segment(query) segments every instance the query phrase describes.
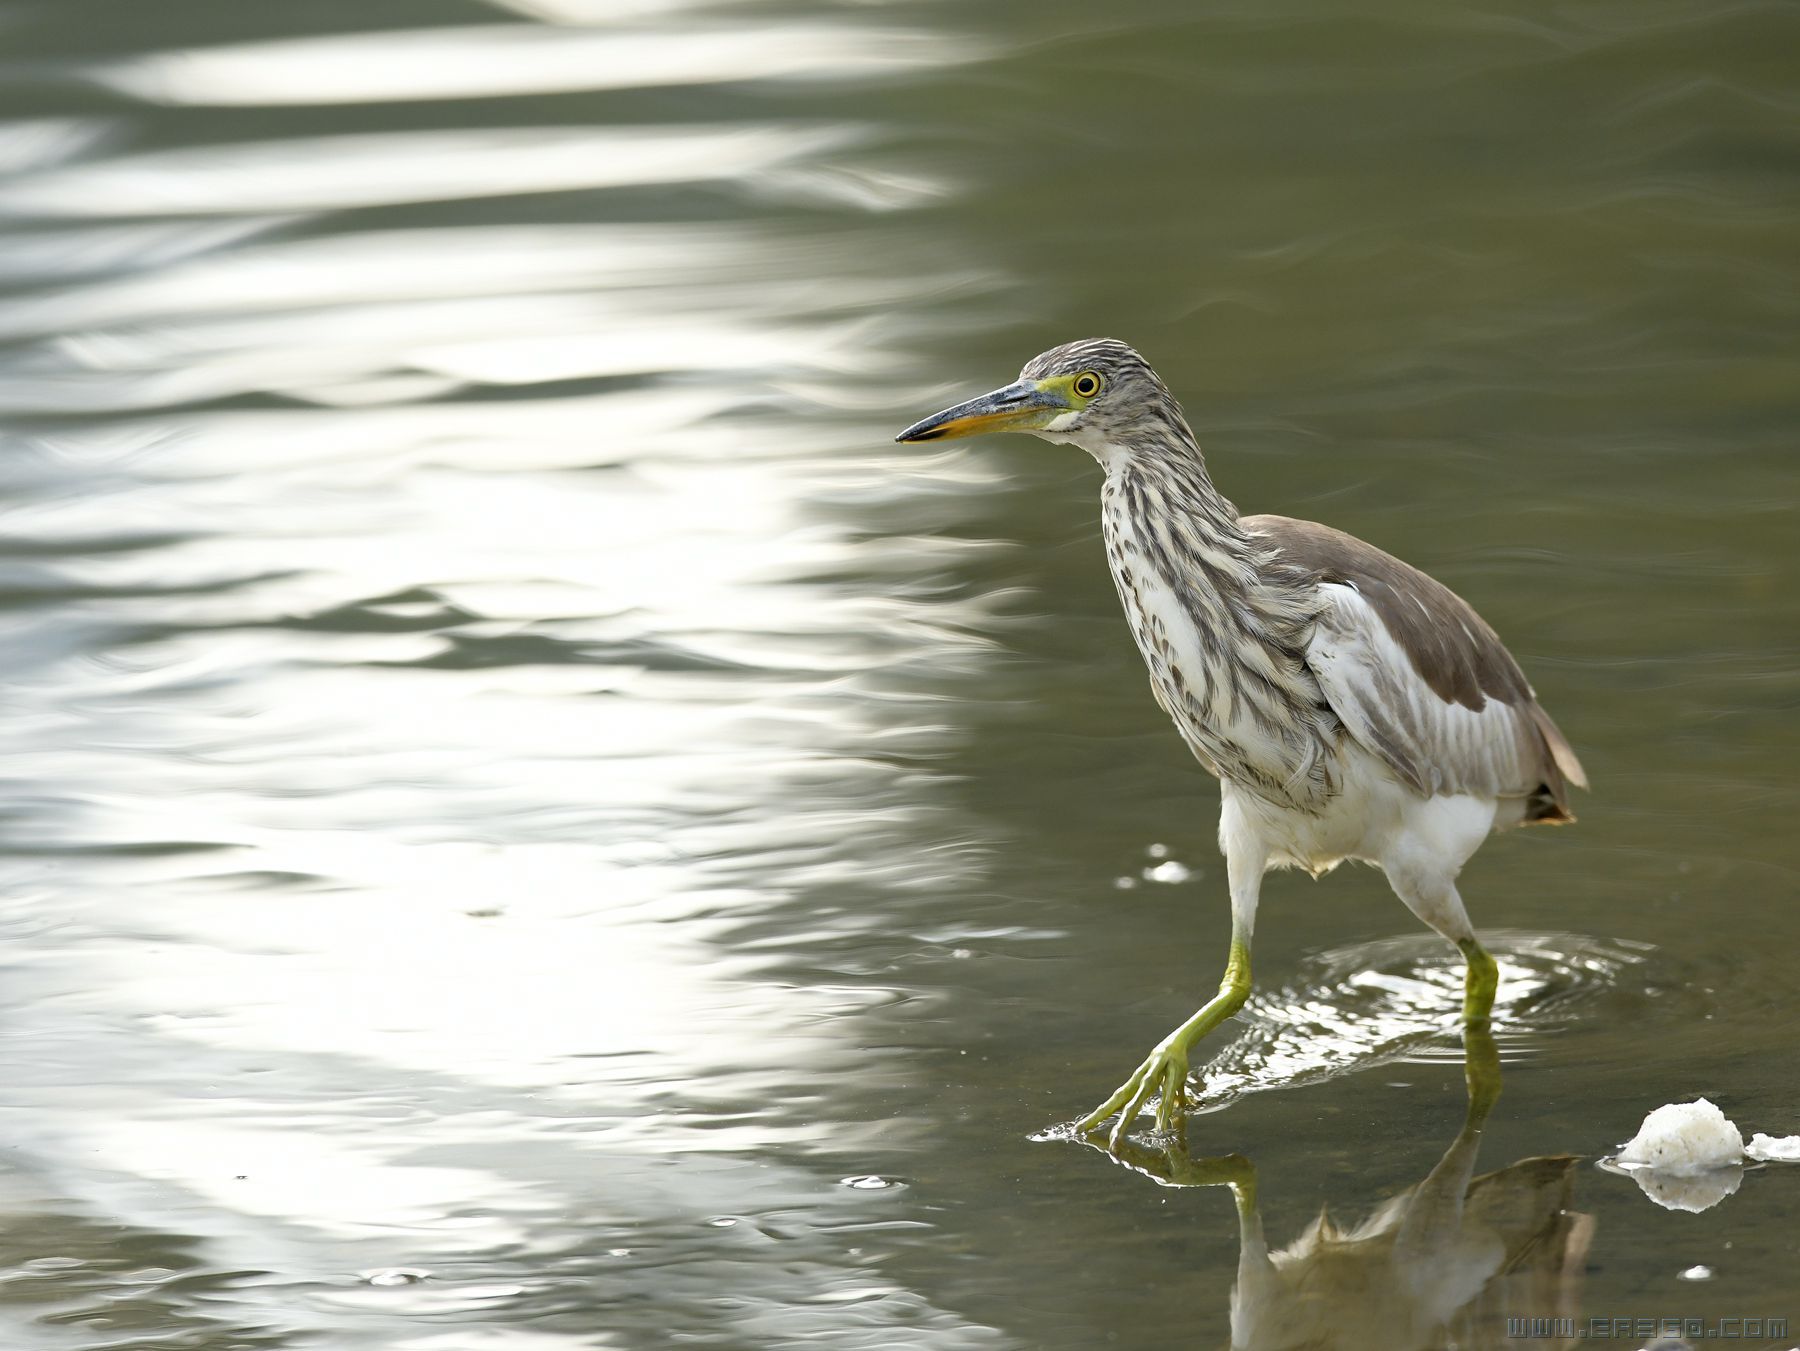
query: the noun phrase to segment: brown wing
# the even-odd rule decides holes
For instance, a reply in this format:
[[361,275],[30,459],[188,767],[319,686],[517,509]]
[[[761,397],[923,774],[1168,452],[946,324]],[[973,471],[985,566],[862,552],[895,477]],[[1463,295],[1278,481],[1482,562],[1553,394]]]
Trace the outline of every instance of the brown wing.
[[1351,733],[1422,794],[1469,792],[1526,799],[1526,821],[1570,821],[1568,783],[1586,787],[1585,775],[1571,747],[1538,703],[1522,672],[1495,633],[1468,604],[1434,579],[1361,540],[1325,526],[1273,515],[1243,517],[1242,526],[1275,550],[1275,563],[1294,567],[1317,581],[1324,606],[1305,656],[1327,699]]

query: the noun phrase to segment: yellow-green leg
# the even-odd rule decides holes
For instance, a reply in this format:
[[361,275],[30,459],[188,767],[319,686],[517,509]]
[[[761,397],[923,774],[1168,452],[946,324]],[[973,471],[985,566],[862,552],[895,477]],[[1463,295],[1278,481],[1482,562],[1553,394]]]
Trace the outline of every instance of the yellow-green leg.
[[1116,1112],[1119,1116],[1108,1137],[1108,1148],[1116,1150],[1151,1095],[1159,1095],[1155,1118],[1157,1128],[1164,1132],[1185,1122],[1185,1089],[1191,1046],[1243,1007],[1249,995],[1251,978],[1250,953],[1261,882],[1269,859],[1256,828],[1229,782],[1223,788],[1219,838],[1225,858],[1231,909],[1231,944],[1227,967],[1217,995],[1161,1041],[1118,1090],[1075,1125],[1081,1135],[1096,1134],[1104,1121]]
[[1189,1067],[1189,1052],[1192,1045],[1238,1011],[1247,1000],[1251,981],[1248,925],[1234,924],[1229,961],[1217,995],[1165,1038],[1115,1092],[1104,1103],[1076,1124],[1079,1134],[1094,1134],[1105,1120],[1116,1112],[1120,1114],[1108,1140],[1115,1147],[1153,1094],[1160,1094],[1156,1111],[1156,1125],[1159,1130],[1170,1130],[1185,1114],[1185,1083]]
[[1489,1019],[1497,990],[1498,970],[1496,961],[1475,938],[1471,937],[1457,943],[1466,960],[1465,991],[1463,1010],[1463,1021],[1466,1026],[1485,1026]]

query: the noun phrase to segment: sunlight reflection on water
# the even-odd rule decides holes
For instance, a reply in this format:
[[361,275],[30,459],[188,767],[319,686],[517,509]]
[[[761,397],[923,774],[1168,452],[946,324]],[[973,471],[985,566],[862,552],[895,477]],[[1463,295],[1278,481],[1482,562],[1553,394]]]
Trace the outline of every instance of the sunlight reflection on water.
[[148,214],[231,214],[334,210],[392,204],[678,183],[717,177],[751,177],[849,142],[854,135],[846,129],[735,126],[720,128],[633,128],[628,131],[567,127],[500,128],[355,135],[170,151],[45,170],[0,189],[0,215],[85,217]]
[[402,101],[777,79],[862,80],[981,58],[980,48],[936,33],[857,26],[826,27],[773,21],[735,26],[712,19],[678,32],[631,32],[500,25],[370,33],[141,56],[76,74],[82,79],[153,102],[254,106]]
[[[964,262],[920,263],[902,285],[829,219],[924,199],[940,187],[855,166],[856,129],[794,120],[675,126],[479,126],[341,131],[204,146],[125,144],[112,117],[14,124],[0,139],[0,213],[22,223],[0,255],[25,288],[0,317],[0,405],[47,421],[12,433],[6,580],[14,663],[8,745],[8,930],[32,941],[14,976],[15,1035],[70,1048],[13,1075],[14,1145],[72,1206],[216,1249],[215,1266],[272,1272],[300,1301],[236,1290],[227,1321],[394,1346],[410,1318],[450,1318],[497,1346],[565,1344],[510,1328],[525,1309],[592,1334],[593,1304],[620,1328],[647,1317],[660,1333],[733,1324],[808,1338],[855,1308],[883,1345],[994,1343],[821,1236],[877,1204],[797,1162],[822,1142],[815,1098],[836,1073],[879,1086],[884,1062],[843,1041],[843,1021],[896,995],[878,984],[776,977],[732,936],[773,902],[839,873],[916,885],[961,867],[950,850],[922,869],[900,850],[932,803],[929,778],[870,756],[929,754],[946,729],[890,700],[886,672],[916,666],[949,681],[983,662],[981,598],[950,601],[909,579],[975,543],[867,534],[817,504],[857,499],[903,523],[914,504],[992,480],[975,457],[908,457],[843,413],[796,419],[793,389],[905,376],[893,339],[910,294],[991,281]],[[951,56],[931,35],[765,24],[706,34],[503,27],[363,34],[134,56],[66,74],[159,102],[340,103],[735,81],[892,78]],[[715,191],[728,219],[604,222],[527,205],[677,185]],[[779,1213],[781,1267],[741,1281],[704,1219],[724,1203],[742,1214]],[[316,223],[316,213],[505,200],[511,219],[455,222]],[[826,216],[806,234],[757,222],[763,205],[789,197]],[[377,1291],[355,1274],[411,1265],[430,1279]],[[868,1128],[837,1119],[830,1144],[847,1151]],[[559,1315],[572,1280],[604,1284]],[[107,1059],[104,1092],[79,1084]]]
[[[360,7],[94,4],[8,8],[0,94],[0,633],[6,642],[0,1011],[4,1039],[0,1344],[537,1351],[582,1345],[1184,1346],[1224,1325],[1230,1238],[1025,1139],[1070,1111],[1191,988],[1220,883],[1203,784],[1149,701],[1094,545],[1092,465],[1012,444],[893,447],[897,427],[1074,332],[1110,328],[1156,351],[1241,500],[1352,525],[1468,587],[1524,656],[1606,789],[1590,833],[1482,858],[1480,922],[1657,938],[1526,941],[1507,951],[1501,1053],[1539,1069],[1584,1054],[1582,1107],[1520,1115],[1521,1153],[1574,1150],[1643,1079],[1643,1036],[1682,1074],[1719,1061],[1716,988],[1780,945],[1776,724],[1791,664],[1744,610],[1780,592],[1763,458],[1788,453],[1779,354],[1788,217],[1764,184],[1780,70],[1729,55],[1758,4],[1710,14],[1340,14],[1324,6],[1094,15],[1075,6],[713,5],[701,0],[372,0]],[[1439,1055],[1455,965],[1393,909],[1316,906],[1266,925],[1267,988],[1217,1086],[1239,1100],[1206,1128],[1265,1130],[1271,1177],[1374,1166],[1416,1182],[1410,1117],[1458,1075]],[[1403,1059],[1422,1097],[1357,1096],[1360,1129],[1316,1124],[1312,1098],[1251,1090],[1313,1081]],[[1682,82],[1713,52],[1743,67],[1726,83]],[[1768,979],[1729,1002],[1775,1028]],[[1691,953],[1670,931],[1685,904],[1705,907]]]

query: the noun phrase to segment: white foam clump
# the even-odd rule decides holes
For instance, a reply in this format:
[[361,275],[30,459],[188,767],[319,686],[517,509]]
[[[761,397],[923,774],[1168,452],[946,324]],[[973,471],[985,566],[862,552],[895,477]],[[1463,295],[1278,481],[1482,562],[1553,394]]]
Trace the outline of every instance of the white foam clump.
[[1775,1137],[1758,1132],[1744,1149],[1746,1156],[1762,1162],[1800,1162],[1800,1136]]
[[1616,1156],[1620,1165],[1654,1169],[1663,1173],[1689,1176],[1741,1163],[1744,1156],[1743,1136],[1736,1126],[1717,1106],[1703,1097],[1693,1102],[1664,1105],[1648,1113],[1634,1138]]

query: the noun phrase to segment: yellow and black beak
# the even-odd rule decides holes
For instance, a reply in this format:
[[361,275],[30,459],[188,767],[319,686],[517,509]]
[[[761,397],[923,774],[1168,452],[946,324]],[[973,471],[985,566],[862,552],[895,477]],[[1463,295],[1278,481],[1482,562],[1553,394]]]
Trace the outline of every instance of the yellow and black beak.
[[903,443],[955,438],[1002,431],[1028,431],[1045,427],[1073,408],[1061,389],[1045,389],[1037,383],[1023,380],[927,417],[904,430],[894,439]]

